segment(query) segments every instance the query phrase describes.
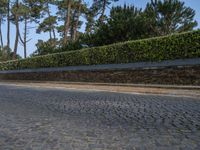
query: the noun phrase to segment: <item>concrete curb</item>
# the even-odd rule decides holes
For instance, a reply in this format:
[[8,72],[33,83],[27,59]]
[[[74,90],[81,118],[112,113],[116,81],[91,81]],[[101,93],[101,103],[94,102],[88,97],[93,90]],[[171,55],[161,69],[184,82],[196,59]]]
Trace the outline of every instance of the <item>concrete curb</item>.
[[2,82],[0,80],[0,85],[7,85],[23,87],[40,88],[55,89],[72,90],[83,91],[98,92],[96,91],[103,92],[109,92],[122,93],[131,94],[152,95],[156,95],[182,97],[186,97],[199,98],[200,96],[200,87],[186,86],[182,87],[180,86],[151,85],[139,85],[121,84],[117,84],[91,83],[85,83],[59,82],[53,82],[55,81],[45,82],[40,81],[32,82],[31,81],[25,82],[26,81],[20,82],[14,81],[10,82],[6,81]]
[[169,85],[153,84],[137,84],[121,83],[102,83],[86,82],[74,82],[58,81],[41,81],[25,80],[0,80],[1,83],[39,83],[43,84],[41,83],[59,84],[76,85],[84,85],[101,86],[112,86],[129,87],[133,87],[150,88],[156,88],[171,89],[175,89],[192,90],[200,90],[200,86],[186,85]]

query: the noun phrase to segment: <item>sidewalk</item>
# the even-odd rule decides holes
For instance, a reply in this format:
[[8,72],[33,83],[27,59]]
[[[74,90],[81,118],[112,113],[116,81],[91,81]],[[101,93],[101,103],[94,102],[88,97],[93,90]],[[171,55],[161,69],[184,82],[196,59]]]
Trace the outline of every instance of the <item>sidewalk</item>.
[[185,97],[191,97],[200,98],[200,86],[184,86],[164,85],[154,85],[134,84],[123,84],[95,83],[76,82],[72,82],[52,81],[0,81],[0,85],[10,85],[28,87],[52,88],[63,89],[73,90],[90,91],[100,91],[115,92],[120,93],[141,94],[155,94],[172,96]]

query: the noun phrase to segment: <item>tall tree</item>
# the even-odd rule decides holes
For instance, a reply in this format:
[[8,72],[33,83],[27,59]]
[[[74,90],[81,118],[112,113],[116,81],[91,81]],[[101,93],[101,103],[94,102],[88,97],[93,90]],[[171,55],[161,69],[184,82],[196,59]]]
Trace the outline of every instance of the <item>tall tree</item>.
[[56,4],[56,1],[54,0],[41,0],[43,5],[43,16],[47,16],[45,19],[45,20],[47,24],[47,19],[49,20],[48,23],[49,29],[49,33],[51,38],[49,39],[52,39],[52,33],[53,35],[53,39],[56,40],[56,30],[55,32],[56,26],[55,26],[57,22],[57,17],[52,15],[51,16],[50,4]]
[[99,24],[98,28],[91,34],[85,36],[87,44],[93,46],[97,46],[109,44],[123,41],[132,40],[148,37],[146,28],[145,23],[145,19],[142,10],[137,8],[133,6],[128,6],[124,5],[124,6],[113,7],[110,12],[110,15],[106,22]]
[[77,33],[77,29],[79,24],[79,20],[81,13],[82,4],[82,0],[79,0],[76,4],[76,8],[75,6],[76,10],[73,12],[75,12],[75,16],[74,14],[75,20],[73,29],[72,40],[75,41],[76,39]]
[[149,25],[150,29],[153,33],[152,33],[154,36],[163,35],[169,34],[177,32],[189,31],[193,29],[197,24],[196,20],[195,22],[194,20],[195,12],[192,8],[185,6],[185,3],[179,0],[151,0],[151,2],[147,4],[145,11],[148,25]]
[[93,7],[89,7],[91,8],[86,8],[85,16],[86,20],[86,25],[85,30],[86,34],[89,34],[93,32],[94,30],[95,23],[96,9],[93,9]]
[[72,10],[73,4],[75,0],[57,0],[56,3],[57,5],[59,10],[57,14],[59,15],[59,20],[64,22],[64,25],[59,27],[59,31],[61,29],[63,29],[63,37],[62,41],[63,39],[63,44],[66,45],[69,40],[69,36],[68,36],[70,29],[72,18]]
[[66,18],[64,26],[64,44],[68,43],[67,42],[68,36],[67,38],[70,26],[71,11],[72,0],[68,0],[67,5],[67,9]]
[[99,21],[101,23],[104,21],[106,8],[109,8],[109,6],[112,2],[116,2],[119,0],[94,0],[94,8],[95,6],[98,11],[99,9],[98,14],[100,14]]
[[2,27],[1,27],[3,22],[4,22],[5,19],[4,19],[6,16],[6,10],[7,4],[7,0],[2,0],[2,2],[0,4],[0,39],[1,43],[0,41],[2,49],[4,47],[3,40]]
[[64,20],[64,24],[63,39],[63,44],[66,45],[68,40],[68,35],[70,28],[71,14],[72,14],[71,11],[73,0],[62,0],[62,1],[58,3],[58,6],[59,10],[58,14],[60,14],[62,19]]
[[72,41],[75,42],[77,40],[78,36],[78,30],[81,26],[83,23],[83,21],[80,21],[80,17],[81,15],[86,13],[87,7],[85,3],[83,3],[83,0],[77,0],[79,1],[74,1],[73,6],[74,13],[73,18],[72,33]]
[[10,0],[7,0],[7,46],[9,50],[10,48]]
[[[28,39],[28,34],[29,28],[28,24],[34,22],[39,22],[36,20],[40,18],[40,14],[42,3],[41,5],[42,0],[22,0],[20,3],[19,1],[17,7],[16,4],[13,6],[12,11],[13,16],[14,16],[13,22],[16,26],[16,22],[15,17],[17,14],[18,22],[18,29],[17,34],[18,32],[18,39],[16,36],[17,41],[20,41],[22,44],[24,48],[24,58],[28,57],[27,56],[27,43],[32,39]],[[19,22],[23,22],[24,23],[23,36],[23,38],[21,35],[19,26]],[[14,48],[14,55],[16,54]]]
[[61,33],[62,38],[63,42],[63,45],[65,45],[68,43],[77,39],[78,31],[78,30],[82,24],[82,21],[80,20],[80,16],[85,12],[86,6],[83,2],[82,0],[63,0],[58,2],[57,3],[58,9],[59,11],[57,12],[58,18],[58,20],[64,22],[64,24],[58,27],[57,28],[58,32]]
[[24,48],[24,58],[28,57],[27,56],[27,43],[32,39],[27,39],[28,33],[28,24],[31,17],[31,10],[29,6],[28,8],[28,2],[27,4],[25,0],[24,3],[20,3],[19,6],[19,10],[18,14],[19,12],[20,21],[23,21],[24,23],[24,28],[23,37],[22,39],[21,35],[19,31],[19,37],[22,44]]
[[52,31],[54,31],[53,33],[54,39],[56,38],[55,35],[55,31],[53,30],[55,30],[55,26],[57,23],[57,17],[55,16],[52,16],[45,18],[42,23],[40,23],[37,29],[37,33],[45,32],[49,32],[49,36],[51,41],[52,39]]
[[14,49],[13,59],[16,59],[17,52],[19,39],[19,0],[16,0],[14,6],[12,8],[12,12],[14,19],[15,29],[16,31]]

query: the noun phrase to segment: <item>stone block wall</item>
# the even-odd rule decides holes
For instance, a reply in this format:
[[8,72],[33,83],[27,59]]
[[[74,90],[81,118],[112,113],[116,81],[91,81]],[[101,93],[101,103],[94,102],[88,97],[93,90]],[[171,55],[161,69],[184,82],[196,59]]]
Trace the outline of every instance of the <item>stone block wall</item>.
[[82,70],[55,71],[39,72],[16,72],[0,73],[0,80],[24,80],[47,81],[57,81],[80,82],[86,82],[109,83],[122,83],[145,84],[157,84],[180,85],[200,85],[200,65],[188,65],[184,66],[170,66],[160,67],[138,68],[131,69],[131,68],[112,69]]

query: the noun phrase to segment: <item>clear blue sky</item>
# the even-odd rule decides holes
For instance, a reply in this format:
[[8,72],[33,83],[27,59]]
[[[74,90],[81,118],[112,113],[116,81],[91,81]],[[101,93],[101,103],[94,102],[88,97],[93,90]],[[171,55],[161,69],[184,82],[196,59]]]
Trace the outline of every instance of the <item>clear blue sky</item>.
[[[49,38],[49,34],[43,34],[45,33],[37,34],[36,35],[35,30],[34,28],[30,30],[29,29],[29,33],[28,37],[32,39],[28,44],[27,48],[28,50],[28,54],[31,54],[36,49],[35,45],[39,39],[47,40]],[[200,28],[200,0],[181,0],[185,2],[186,6],[189,6],[195,10],[196,12],[195,20],[197,20],[199,25],[198,24],[198,28]],[[144,8],[147,2],[151,1],[149,0],[119,0],[119,1],[113,4],[114,5],[124,5],[125,3],[128,4],[136,6],[140,8]],[[11,26],[11,47],[13,48],[15,37],[15,28],[12,24]],[[6,21],[2,27],[4,42],[5,44],[6,42],[6,31],[7,33],[6,26]],[[22,56],[23,56],[23,48],[19,43],[18,53]],[[86,3],[91,4],[92,2],[92,0],[85,0]],[[23,24],[22,24],[20,26],[23,30]],[[33,24],[29,26],[35,26],[37,25]],[[21,31],[21,35],[23,33],[22,29]],[[52,11],[56,11],[54,8]],[[107,13],[109,12],[107,9]],[[83,26],[82,31],[84,27],[85,26]]]

